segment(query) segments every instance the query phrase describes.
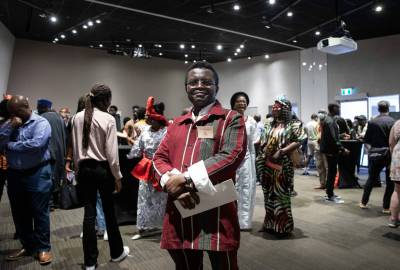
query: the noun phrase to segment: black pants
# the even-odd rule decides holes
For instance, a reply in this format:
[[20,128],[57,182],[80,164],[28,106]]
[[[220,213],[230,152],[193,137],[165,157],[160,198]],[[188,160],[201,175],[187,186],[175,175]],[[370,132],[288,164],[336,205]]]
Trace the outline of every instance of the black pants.
[[383,199],[383,209],[390,209],[390,204],[391,196],[394,190],[394,184],[390,178],[390,159],[388,158],[378,160],[368,160],[369,164],[368,168],[369,176],[365,185],[363,194],[362,199],[362,204],[367,204],[369,200],[370,194],[374,185],[378,180],[380,178],[380,174],[384,167],[385,171],[386,187]]
[[[175,264],[175,270],[203,270],[203,257],[204,251],[202,250],[178,249],[174,250],[168,250],[168,251]],[[211,264],[213,270],[238,270],[237,259],[237,250],[233,250],[231,251],[206,251],[209,256]]]
[[96,211],[97,191],[99,191],[102,202],[106,223],[106,227],[108,235],[111,258],[118,258],[123,252],[123,243],[116,219],[114,210],[113,193],[115,186],[115,180],[109,168],[108,162],[99,162],[92,159],[81,161],[79,167],[78,182],[83,191],[85,203],[83,226],[83,239],[84,261],[85,266],[92,266],[96,264],[98,255],[97,240],[95,227]]
[[326,183],[326,192],[328,197],[330,198],[334,196],[334,187],[335,179],[337,172],[338,160],[338,156],[336,155],[332,155],[328,154],[326,155],[328,166],[327,178]]

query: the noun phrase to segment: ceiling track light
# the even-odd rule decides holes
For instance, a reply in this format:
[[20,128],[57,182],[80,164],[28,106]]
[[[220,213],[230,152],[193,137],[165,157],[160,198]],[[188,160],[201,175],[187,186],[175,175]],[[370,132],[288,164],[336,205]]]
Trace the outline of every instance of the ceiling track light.
[[191,48],[194,49],[197,47],[195,45],[191,45]]
[[267,59],[271,58],[270,57],[269,54],[266,54],[265,57]]
[[52,15],[51,17],[50,15],[50,22],[55,23],[59,20],[58,19],[56,16]]
[[231,57],[227,58],[227,62],[231,62],[233,60],[230,58]]
[[101,22],[101,20],[100,19],[96,19],[95,23],[96,22],[98,24],[102,23]]
[[316,31],[315,34],[316,36],[320,36],[321,34],[321,32],[320,31]]
[[179,45],[180,49],[185,49],[185,45],[183,44],[181,44]]
[[288,11],[287,14],[288,17],[292,17],[293,16],[293,12],[292,11]]
[[87,29],[88,27],[85,23],[82,27],[83,29]]
[[74,34],[77,34],[78,33],[77,30],[73,29],[71,32]]
[[223,46],[219,44],[216,46],[217,50],[222,50],[223,48]]
[[233,6],[233,10],[235,11],[239,11],[241,8],[239,4],[237,3],[236,2]]
[[268,2],[270,5],[274,5],[276,2],[276,0],[268,0]]
[[383,10],[383,6],[379,4],[377,4],[374,8],[375,12],[378,13],[382,12]]
[[88,21],[87,24],[90,28],[91,27],[94,25],[92,21]]

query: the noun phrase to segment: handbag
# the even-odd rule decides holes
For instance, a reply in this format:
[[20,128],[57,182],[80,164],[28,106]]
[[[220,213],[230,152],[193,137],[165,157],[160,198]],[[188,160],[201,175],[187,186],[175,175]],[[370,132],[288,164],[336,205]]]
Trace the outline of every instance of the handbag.
[[381,147],[379,148],[375,147],[371,147],[369,150],[368,158],[371,160],[381,160],[389,157],[390,156],[390,152],[389,147]]
[[303,167],[304,163],[304,159],[302,157],[303,155],[301,150],[300,147],[294,150],[289,154],[289,158],[290,158],[295,168],[299,168]]
[[60,194],[60,208],[66,210],[74,209],[79,208],[84,206],[84,205],[80,191],[80,187],[79,184],[74,184],[74,180],[75,176],[71,179],[66,178],[62,180],[62,182]]

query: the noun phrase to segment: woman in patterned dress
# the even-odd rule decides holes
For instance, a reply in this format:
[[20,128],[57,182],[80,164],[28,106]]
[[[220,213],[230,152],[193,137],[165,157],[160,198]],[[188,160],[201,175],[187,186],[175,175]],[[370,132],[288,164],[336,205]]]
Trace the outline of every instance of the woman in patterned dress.
[[245,157],[240,167],[236,173],[236,183],[235,185],[238,196],[238,214],[240,229],[243,230],[251,230],[252,226],[252,220],[254,209],[255,200],[256,182],[255,155],[255,148],[254,144],[258,142],[260,138],[257,128],[257,124],[253,117],[244,115],[246,109],[249,103],[249,98],[247,94],[243,92],[236,92],[231,98],[231,108],[241,114],[244,118],[246,127],[247,139],[247,149]]
[[400,204],[399,206],[400,198],[400,120],[397,120],[391,130],[389,138],[389,142],[390,150],[392,155],[391,157],[390,176],[391,180],[395,183],[395,189],[392,195],[390,207],[391,215],[389,222],[389,227],[396,228],[400,225]]
[[267,232],[276,233],[279,235],[286,235],[292,233],[294,225],[291,209],[290,189],[292,185],[294,173],[293,163],[289,155],[300,146],[300,142],[306,138],[306,134],[300,121],[292,119],[291,114],[291,102],[285,97],[278,97],[275,101],[272,109],[273,121],[265,125],[265,134],[262,140],[261,152],[257,160],[257,166],[260,171],[265,205],[266,213],[262,230]]
[[154,105],[154,98],[149,96],[146,109],[146,114],[148,125],[144,127],[139,137],[133,145],[130,152],[127,157],[130,159],[143,156],[143,158],[134,169],[132,173],[134,177],[140,180],[138,193],[137,214],[137,220],[136,225],[139,232],[132,237],[132,241],[155,233],[162,232],[157,228],[162,225],[162,221],[165,211],[167,198],[167,194],[162,191],[154,177],[152,166],[152,161],[154,154],[166,133],[167,119],[163,116],[164,106],[163,102]]

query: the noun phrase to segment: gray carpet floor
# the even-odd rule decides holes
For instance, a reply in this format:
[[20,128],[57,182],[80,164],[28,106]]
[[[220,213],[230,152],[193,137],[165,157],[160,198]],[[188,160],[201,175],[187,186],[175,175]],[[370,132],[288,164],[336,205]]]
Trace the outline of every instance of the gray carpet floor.
[[[357,206],[363,191],[359,189],[336,190],[346,203],[339,205],[327,203],[323,200],[324,192],[312,189],[318,181],[316,176],[303,176],[296,173],[295,180],[295,188],[299,194],[292,201],[295,229],[293,236],[287,239],[277,239],[276,237],[258,232],[264,218],[263,197],[261,186],[257,186],[257,195],[252,232],[243,232],[241,236],[241,245],[238,259],[240,269],[269,270],[310,269],[386,269],[391,270],[400,269],[400,228],[392,229],[387,226],[388,216],[381,214],[381,202],[383,194],[383,188],[375,188],[372,193],[370,204],[372,209],[362,210]],[[14,231],[8,200],[5,194],[0,205],[0,270],[17,269],[81,269],[83,258],[82,243],[79,237],[83,214],[82,209],[65,211],[57,210],[51,213],[51,234],[52,250],[54,257],[53,263],[47,266],[41,266],[30,256],[16,262],[6,262],[5,257],[10,251],[20,248],[20,242],[12,239]],[[155,236],[145,239],[134,241],[130,239],[136,229],[130,225],[120,227],[124,242],[131,250],[131,256],[119,264],[109,262],[109,254],[108,243],[102,240],[98,241],[99,252],[99,269],[128,269],[147,270],[174,269],[173,264],[166,251],[159,248],[159,237]],[[204,269],[211,269],[206,255]]]

